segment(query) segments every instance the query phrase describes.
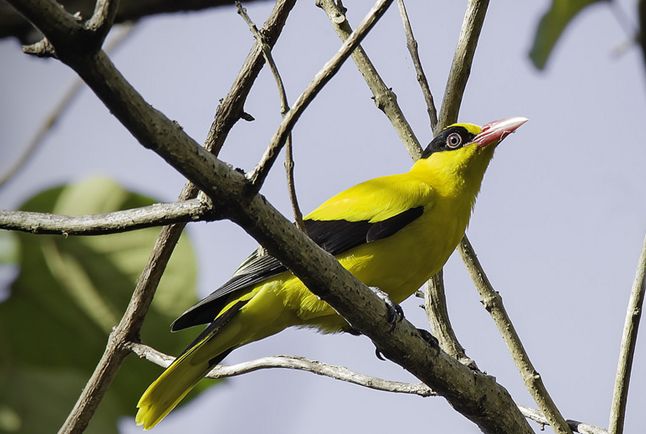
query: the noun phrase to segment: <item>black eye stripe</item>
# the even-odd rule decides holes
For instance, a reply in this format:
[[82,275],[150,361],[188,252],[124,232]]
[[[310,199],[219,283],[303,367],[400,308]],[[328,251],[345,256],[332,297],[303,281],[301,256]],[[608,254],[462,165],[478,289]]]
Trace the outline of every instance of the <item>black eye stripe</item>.
[[[449,151],[449,152],[460,148],[465,145],[470,143],[475,136],[475,135],[471,133],[465,128],[461,126],[453,126],[444,130],[437,135],[426,148],[422,154],[421,158],[426,158],[436,152]],[[451,146],[448,142],[450,136],[457,134],[461,141],[456,145]]]

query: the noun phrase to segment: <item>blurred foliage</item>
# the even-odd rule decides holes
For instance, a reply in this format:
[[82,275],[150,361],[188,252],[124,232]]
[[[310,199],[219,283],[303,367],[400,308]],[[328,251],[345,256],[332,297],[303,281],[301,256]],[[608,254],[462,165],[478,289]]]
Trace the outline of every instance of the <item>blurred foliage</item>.
[[532,62],[537,69],[544,69],[549,58],[555,46],[565,29],[582,10],[591,5],[597,3],[611,1],[609,0],[553,0],[551,6],[542,17],[539,23],[529,55]]
[[[21,233],[0,236],[1,262],[14,262],[19,269],[18,275],[8,290],[9,297],[0,303],[0,432],[43,433],[56,431],[65,419],[103,352],[109,334],[124,312],[139,274],[146,263],[160,229],[152,228],[120,234],[88,237],[73,237],[34,235]],[[178,354],[189,340],[185,335],[169,333],[169,323],[196,300],[196,259],[189,240],[183,236],[173,254],[146,319],[142,332],[143,341],[167,353]],[[111,180],[95,178],[84,182],[52,188],[35,195],[22,206],[22,210],[71,215],[103,213],[152,204],[152,199],[126,190]],[[134,415],[136,401],[147,385],[161,372],[161,368],[131,356],[125,362],[86,431],[90,433],[117,433],[117,419],[121,416]]]
[[17,263],[17,257],[18,251],[17,240],[11,232],[7,231],[0,230],[0,265],[11,265]]

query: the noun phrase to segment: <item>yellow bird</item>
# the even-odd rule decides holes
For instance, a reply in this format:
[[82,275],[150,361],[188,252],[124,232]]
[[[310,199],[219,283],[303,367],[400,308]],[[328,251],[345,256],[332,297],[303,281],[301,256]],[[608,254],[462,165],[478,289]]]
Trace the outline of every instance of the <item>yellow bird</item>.
[[[414,293],[424,282],[441,269],[463,236],[486,169],[493,156],[497,144],[528,120],[519,116],[489,123],[482,127],[469,123],[452,124],[434,138],[408,172],[369,180],[333,196],[304,218],[306,232],[317,244],[337,258],[341,265],[381,296],[392,307]],[[144,392],[138,403],[137,424],[149,429],[161,421],[186,395],[204,375],[236,348],[272,335],[292,326],[315,328],[325,333],[352,331],[348,323],[331,307],[308,290],[306,286],[275,258],[259,249],[240,265],[229,281],[181,315],[171,326],[174,331],[201,324],[209,324],[176,360]]]

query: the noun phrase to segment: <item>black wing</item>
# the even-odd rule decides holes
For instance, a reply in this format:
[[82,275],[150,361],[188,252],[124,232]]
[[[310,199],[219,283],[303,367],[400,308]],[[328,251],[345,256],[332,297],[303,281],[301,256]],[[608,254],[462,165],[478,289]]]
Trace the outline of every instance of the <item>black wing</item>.
[[[376,241],[391,236],[423,214],[423,206],[410,209],[388,219],[373,223],[366,221],[351,222],[344,220],[304,220],[305,230],[314,242],[332,255],[337,255],[362,244]],[[210,323],[227,302],[227,296],[237,291],[247,289],[278,274],[287,270],[277,259],[267,253],[264,248],[258,247],[239,267],[230,280],[184,313],[171,325],[171,330],[175,331],[196,325]]]

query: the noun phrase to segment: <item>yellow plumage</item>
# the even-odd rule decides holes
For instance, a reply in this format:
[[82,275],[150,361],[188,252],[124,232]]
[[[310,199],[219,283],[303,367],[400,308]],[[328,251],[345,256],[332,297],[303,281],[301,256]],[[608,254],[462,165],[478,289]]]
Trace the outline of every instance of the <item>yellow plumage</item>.
[[[523,118],[514,118],[480,127],[472,124],[455,124],[436,136],[423,155],[407,173],[381,177],[359,184],[332,197],[305,217],[309,234],[318,243],[336,256],[340,263],[368,286],[380,288],[397,304],[408,297],[442,267],[463,236],[486,169],[500,140],[525,122]],[[179,328],[215,321],[143,394],[138,404],[137,423],[147,429],[153,427],[171,411],[209,370],[233,349],[274,334],[290,326],[313,327],[327,333],[348,330],[348,325],[331,307],[308,290],[301,281],[283,268],[273,258],[255,254],[245,261],[230,281],[178,319],[173,327]],[[460,143],[454,148],[456,133],[460,136]]]

